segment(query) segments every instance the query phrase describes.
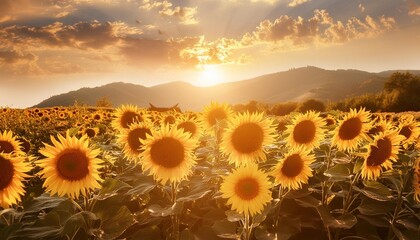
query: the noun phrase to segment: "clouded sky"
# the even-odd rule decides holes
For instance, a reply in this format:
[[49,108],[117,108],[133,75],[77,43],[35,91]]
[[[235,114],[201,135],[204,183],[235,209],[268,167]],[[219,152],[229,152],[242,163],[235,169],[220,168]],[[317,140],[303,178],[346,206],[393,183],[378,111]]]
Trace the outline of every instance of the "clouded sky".
[[203,86],[228,81],[242,80],[265,74],[309,65],[329,69],[358,69],[373,72],[395,69],[420,69],[420,0],[172,0],[0,0],[0,106],[29,107],[53,95],[85,87],[92,87],[120,81],[150,86],[172,81],[184,81]]

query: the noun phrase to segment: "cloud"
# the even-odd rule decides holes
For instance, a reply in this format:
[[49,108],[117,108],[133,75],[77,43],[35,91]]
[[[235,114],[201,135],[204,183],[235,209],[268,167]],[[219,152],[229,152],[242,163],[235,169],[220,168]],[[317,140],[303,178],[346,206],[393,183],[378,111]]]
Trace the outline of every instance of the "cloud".
[[83,49],[99,49],[116,44],[121,38],[127,35],[141,34],[141,32],[138,28],[128,27],[125,23],[119,22],[109,22],[101,23],[97,21],[90,22],[81,22],[70,25],[66,25],[60,22],[56,22],[46,26],[38,27],[20,26],[0,27],[0,36],[4,41],[19,45],[25,45],[32,46],[36,48],[43,47],[69,47]]
[[27,53],[14,49],[8,49],[0,48],[0,72],[12,74],[37,74],[41,71],[37,63],[39,57],[32,53]]
[[364,20],[353,17],[344,22],[334,20],[326,10],[315,10],[313,17],[306,19],[301,17],[293,18],[287,15],[283,15],[273,21],[265,20],[261,22],[255,31],[245,34],[241,41],[245,45],[250,45],[262,42],[271,43],[281,47],[293,49],[293,48],[306,47],[311,44],[333,44],[344,43],[356,39],[372,37],[391,29],[395,26],[395,22],[394,18],[382,16],[376,20],[367,15]]
[[176,7],[170,2],[166,0],[162,1],[144,0],[143,0],[143,4],[139,7],[148,11],[155,10],[157,10],[160,15],[166,17],[173,17],[177,18],[180,22],[182,24],[187,25],[191,25],[198,24],[199,22],[197,18],[196,19],[197,11],[197,7],[184,7],[176,6]]
[[308,2],[312,0],[294,0],[287,5],[290,7],[295,7],[297,6]]
[[408,14],[412,16],[420,16],[420,5],[416,4],[417,3],[413,0],[407,0],[408,8]]

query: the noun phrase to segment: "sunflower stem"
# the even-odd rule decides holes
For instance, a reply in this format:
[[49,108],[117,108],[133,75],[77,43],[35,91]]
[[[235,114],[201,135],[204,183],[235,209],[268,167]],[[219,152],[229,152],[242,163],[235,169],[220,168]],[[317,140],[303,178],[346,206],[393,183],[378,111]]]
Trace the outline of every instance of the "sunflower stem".
[[412,164],[409,164],[407,173],[405,174],[403,174],[403,180],[400,187],[400,191],[398,193],[397,203],[396,207],[392,216],[392,220],[390,222],[390,226],[388,231],[387,238],[388,240],[393,239],[394,239],[394,234],[392,226],[394,226],[395,223],[399,216],[401,208],[403,204],[403,196],[404,190],[408,182],[408,180],[413,173],[414,169],[412,166]]
[[6,217],[2,214],[3,215],[1,215],[4,220],[5,221],[7,226],[11,225],[10,224],[10,223]]
[[82,207],[81,207],[79,203],[78,203],[72,198],[70,198],[71,201],[81,213],[82,212],[84,211]]
[[[172,232],[172,239],[177,240],[179,239],[179,218],[178,214],[175,214],[171,216],[171,218],[173,231]],[[172,182],[171,185],[171,196],[172,206],[176,205],[177,191],[178,186],[176,182]]]
[[244,232],[245,238],[243,239],[248,240],[251,238],[252,227],[251,223],[251,219],[249,215],[249,213],[245,213],[244,216]]

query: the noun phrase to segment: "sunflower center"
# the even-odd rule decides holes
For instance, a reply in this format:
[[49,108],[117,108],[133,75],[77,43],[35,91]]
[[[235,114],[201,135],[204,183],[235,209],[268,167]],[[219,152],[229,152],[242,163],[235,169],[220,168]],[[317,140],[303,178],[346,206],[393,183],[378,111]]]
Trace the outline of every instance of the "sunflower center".
[[11,162],[1,156],[0,157],[0,191],[8,187],[12,180],[14,175],[14,168]]
[[412,131],[410,127],[409,126],[405,126],[400,130],[399,134],[403,135],[406,139],[409,139],[412,133]]
[[246,123],[241,125],[235,129],[232,135],[232,143],[234,148],[238,151],[242,153],[251,153],[261,148],[263,141],[263,130],[258,124],[254,123]]
[[123,113],[121,119],[121,126],[125,127],[123,128],[128,128],[130,124],[131,124],[137,121],[141,121],[142,119],[140,115],[141,114],[136,113],[132,111],[127,111]]
[[89,160],[85,154],[79,150],[75,149],[69,149],[64,152],[58,157],[57,162],[57,170],[60,176],[66,180],[73,181],[77,181],[82,179],[87,176],[89,172],[88,165]]
[[254,178],[248,177],[240,179],[236,184],[234,190],[236,195],[240,197],[243,200],[251,200],[255,198],[258,194],[260,189],[258,181]]
[[174,116],[170,115],[168,116],[166,116],[164,120],[164,123],[167,124],[174,124],[176,120]]
[[339,130],[339,135],[340,139],[345,140],[351,140],[357,137],[360,133],[362,129],[362,123],[360,119],[355,117],[356,118],[351,118],[344,121]]
[[222,109],[217,108],[217,109],[212,110],[208,115],[208,121],[212,127],[213,126],[217,123],[217,122],[227,118],[227,116],[226,112]]
[[0,152],[6,153],[10,153],[15,150],[13,146],[10,142],[6,141],[0,140]]
[[188,122],[183,122],[178,125],[178,128],[181,128],[184,132],[188,132],[191,133],[191,137],[192,136],[196,133],[197,129],[195,124],[192,122],[190,122],[186,121]]
[[379,133],[384,132],[384,130],[382,126],[376,126],[372,128],[371,128],[368,133],[371,135],[375,135]]
[[95,130],[94,130],[90,128],[89,128],[85,130],[85,134],[86,133],[88,137],[92,138],[95,137],[96,133]]
[[316,131],[316,127],[313,121],[309,120],[304,120],[299,123],[294,127],[293,136],[294,140],[298,143],[303,144],[311,142],[314,139]]
[[128,139],[127,137],[128,144],[131,150],[136,151],[134,152],[140,153],[140,148],[142,145],[140,141],[141,138],[142,140],[146,139],[146,134],[152,135],[150,129],[146,128],[137,128],[135,129],[134,129],[128,133]]
[[285,159],[283,165],[281,169],[282,174],[290,178],[298,176],[302,171],[304,166],[303,160],[299,154],[295,154],[291,155]]
[[158,165],[167,168],[173,168],[179,166],[184,160],[185,155],[184,148],[183,144],[179,141],[173,138],[167,137],[162,138],[162,139],[155,141],[152,145],[150,150],[151,160]]
[[389,138],[384,138],[377,141],[377,147],[375,146],[371,146],[371,152],[367,159],[367,165],[370,166],[377,166],[383,164],[387,159],[391,157],[392,151],[392,143]]

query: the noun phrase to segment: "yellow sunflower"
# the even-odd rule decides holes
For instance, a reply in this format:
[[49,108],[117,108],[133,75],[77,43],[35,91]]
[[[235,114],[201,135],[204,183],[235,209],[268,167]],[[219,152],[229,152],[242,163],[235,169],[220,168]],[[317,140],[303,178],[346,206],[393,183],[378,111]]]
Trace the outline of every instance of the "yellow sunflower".
[[144,140],[147,138],[147,134],[150,135],[153,127],[148,123],[135,123],[131,125],[129,129],[123,131],[118,137],[117,141],[123,145],[123,151],[124,155],[128,160],[136,162],[139,160],[139,154],[143,151],[141,150],[142,144],[140,140]]
[[304,184],[308,183],[308,179],[312,176],[312,170],[309,165],[315,161],[315,156],[309,152],[312,151],[301,147],[291,149],[281,160],[280,160],[269,174],[275,177],[275,182],[281,185],[285,188],[292,189],[296,190],[301,188],[303,183]]
[[5,130],[2,134],[0,131],[0,153],[11,153],[19,155],[23,154],[21,144],[16,138],[16,136],[14,136],[12,131],[7,131]]
[[23,181],[24,179],[30,176],[24,173],[28,172],[32,169],[27,162],[26,164],[24,157],[17,156],[13,156],[10,154],[0,153],[0,207],[7,208],[21,200],[21,196],[25,193]]
[[368,147],[368,152],[366,153],[364,162],[362,167],[361,174],[364,179],[372,180],[376,180],[380,175],[382,168],[388,169],[392,169],[392,161],[396,161],[398,157],[397,155],[400,149],[400,144],[404,137],[400,135],[399,136],[397,131],[385,131],[387,132],[380,133],[376,135],[372,143]]
[[86,135],[82,136],[80,139],[70,136],[68,130],[66,136],[58,135],[58,142],[55,137],[51,136],[52,145],[44,143],[45,147],[39,150],[40,153],[46,157],[46,158],[39,160],[36,164],[43,169],[39,172],[45,180],[43,185],[47,191],[60,196],[66,195],[74,199],[78,198],[80,194],[85,195],[88,190],[102,187],[99,183],[102,180],[99,174],[100,165],[103,161],[96,156],[100,153],[100,150],[89,147],[89,141]]
[[220,188],[223,198],[228,198],[227,203],[231,205],[231,209],[238,212],[238,213],[253,216],[262,212],[264,208],[272,199],[270,188],[271,184],[266,173],[261,170],[259,170],[256,164],[248,164],[247,166],[243,166],[236,169],[229,175],[224,177]]
[[413,185],[414,193],[414,198],[419,204],[420,202],[420,156],[415,162],[413,167],[414,167]]
[[384,133],[384,132],[392,130],[394,127],[392,123],[392,122],[386,120],[382,117],[379,117],[379,118],[374,124],[368,132],[369,135],[372,136],[376,135],[380,133]]
[[147,115],[143,112],[136,106],[132,105],[122,105],[121,107],[117,108],[115,113],[115,117],[112,122],[112,126],[116,129],[120,130],[123,129],[128,129],[130,125],[136,122],[144,122],[148,121]]
[[196,163],[193,151],[196,146],[196,142],[190,138],[190,134],[186,133],[182,130],[175,127],[171,127],[168,125],[162,125],[158,131],[152,130],[152,135],[141,141],[143,145],[142,149],[143,151],[140,155],[140,161],[143,171],[149,171],[149,174],[154,176],[155,179],[165,185],[167,181],[174,182],[179,182],[191,174],[192,168]]
[[98,135],[100,131],[98,127],[85,127],[87,128],[83,129],[82,133],[83,135],[87,135],[89,138],[93,138]]
[[204,126],[208,128],[212,128],[219,121],[228,121],[230,120],[233,113],[231,107],[224,103],[221,104],[216,102],[211,102],[210,105],[206,106],[201,117],[202,117],[202,121]]
[[398,127],[399,131],[399,134],[404,136],[405,138],[402,142],[403,148],[407,149],[409,145],[414,144],[418,139],[420,135],[420,123],[415,120],[414,117],[411,118],[407,116],[404,116],[399,123]]
[[196,120],[196,119],[185,116],[186,117],[179,118],[176,123],[176,127],[179,129],[182,129],[183,131],[191,134],[191,138],[193,139],[197,139],[200,137],[202,130],[202,129],[200,125]]
[[272,144],[275,142],[276,134],[276,128],[272,119],[264,117],[263,113],[251,113],[246,112],[246,113],[236,115],[228,125],[228,129],[223,133],[220,151],[226,155],[228,155],[229,163],[235,163],[236,166],[245,165],[249,163],[257,162],[266,160],[266,157],[264,147]]
[[363,140],[369,140],[367,133],[371,128],[370,117],[370,112],[365,110],[366,109],[362,108],[358,111],[355,109],[351,109],[342,120],[338,123],[338,127],[334,131],[334,135],[332,139],[332,145],[336,146],[341,151],[352,151],[356,149]]
[[318,112],[309,111],[304,114],[300,113],[295,116],[292,120],[290,125],[288,125],[286,131],[289,135],[287,138],[287,144],[290,148],[294,148],[302,146],[307,149],[312,149],[318,147],[320,143],[320,140],[324,139],[325,135],[323,128],[326,124],[325,120],[322,118]]

